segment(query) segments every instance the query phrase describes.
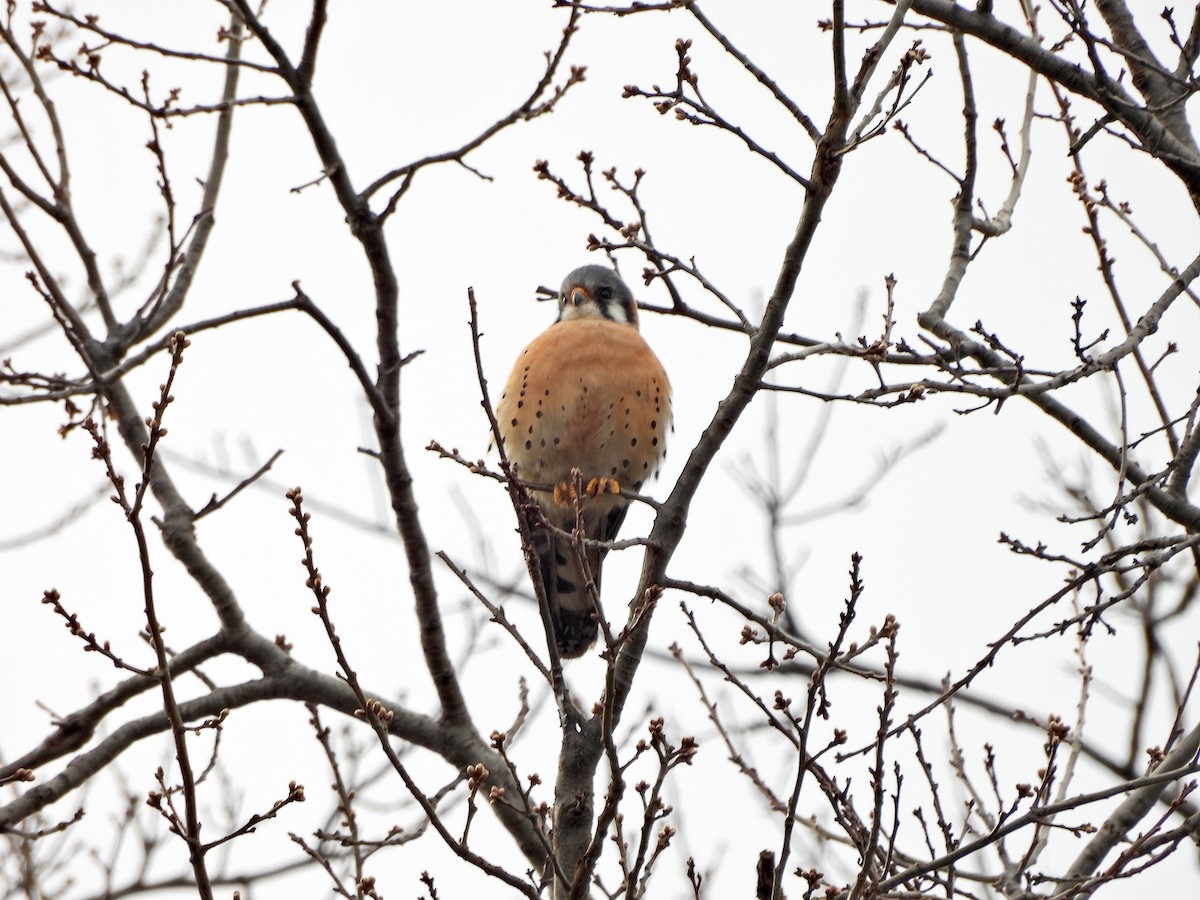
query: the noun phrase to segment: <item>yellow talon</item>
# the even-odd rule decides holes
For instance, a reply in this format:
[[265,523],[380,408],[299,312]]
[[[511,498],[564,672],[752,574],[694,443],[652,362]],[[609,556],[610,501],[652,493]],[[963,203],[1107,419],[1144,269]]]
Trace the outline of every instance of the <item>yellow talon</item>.
[[585,490],[586,496],[593,497],[603,494],[606,490],[613,495],[619,495],[621,491],[619,482],[615,479],[604,477],[598,477],[590,480]]
[[578,499],[578,495],[572,482],[560,482],[553,487],[553,498],[556,505],[567,505],[572,504]]

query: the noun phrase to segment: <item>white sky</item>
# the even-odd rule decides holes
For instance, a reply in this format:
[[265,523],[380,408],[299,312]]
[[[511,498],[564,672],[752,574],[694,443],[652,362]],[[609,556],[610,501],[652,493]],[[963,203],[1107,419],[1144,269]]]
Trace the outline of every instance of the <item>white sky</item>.
[[[598,168],[646,169],[643,197],[659,247],[695,263],[748,311],[764,301],[803,195],[727,135],[688,126],[620,95],[623,84],[673,83],[675,38],[698,31],[683,15],[586,19],[566,61],[588,66],[588,77],[551,116],[510,129],[469,158],[489,183],[452,164],[422,172],[388,228],[402,289],[402,349],[425,351],[404,373],[403,430],[431,545],[472,569],[490,561],[498,578],[522,571],[510,509],[500,488],[420,449],[431,439],[480,457],[488,445],[467,332],[467,287],[479,296],[486,363],[494,392],[520,348],[554,318],[532,295],[583,262],[596,218],[562,203],[531,169],[539,158],[578,186],[578,150],[594,150]],[[863,553],[866,585],[856,635],[892,612],[901,622],[901,667],[910,674],[959,676],[1019,614],[1059,587],[1064,571],[1014,557],[995,540],[1001,531],[1073,553],[1092,532],[1062,525],[1030,502],[1061,499],[1045,475],[1044,452],[1074,475],[1093,470],[1101,497],[1113,481],[1062,428],[1019,403],[962,417],[948,394],[890,411],[840,405],[794,512],[843,498],[882,455],[935,427],[944,429],[933,445],[897,466],[860,508],[787,532],[788,551],[806,560],[788,600],[820,642],[833,635],[852,551]],[[359,187],[392,167],[460,144],[524,100],[566,18],[542,2],[476,3],[334,3],[318,70],[318,97]],[[247,474],[278,447],[286,451],[269,478],[365,518],[387,523],[379,478],[357,447],[370,443],[367,415],[348,369],[311,323],[286,314],[204,333],[195,339],[177,381],[167,450]],[[291,192],[320,173],[294,109],[278,106],[239,113],[213,241],[178,325],[288,297],[295,279],[371,357],[373,319],[369,279],[327,185]],[[150,658],[136,637],[142,612],[132,540],[116,508],[100,502],[51,540],[0,555],[1,658],[12,689],[0,695],[0,752],[22,754],[45,732],[45,707],[65,714],[118,675],[71,640],[38,599],[53,585],[86,626],[142,662]],[[916,316],[937,292],[946,263],[953,184],[890,132],[851,156],[809,257],[785,327],[815,337],[878,333],[886,274],[897,275],[896,333],[917,346]],[[1035,162],[1010,235],[985,247],[950,315],[963,328],[980,319],[1040,368],[1071,365],[1070,300],[1085,296],[1091,334],[1113,325],[1079,207],[1071,195],[1061,125],[1035,122]],[[695,853],[717,897],[746,889],[758,851],[775,843],[765,808],[736,777],[677,666],[651,662],[622,728],[643,729],[646,705],[667,716],[670,735],[697,734],[703,746],[695,769],[678,771],[667,796],[684,814],[681,836],[662,862],[663,896],[683,895],[683,860]],[[315,512],[316,559],[333,591],[335,619],[364,684],[429,711],[399,544]],[[106,267],[137,257],[159,209],[144,118],[84,84],[59,77],[51,84],[66,127],[78,212]],[[200,536],[263,634],[286,633],[303,661],[331,672],[334,662],[310,609],[283,492],[254,490],[199,525]],[[299,710],[263,704],[230,717],[224,752],[250,812],[270,804],[293,777],[308,784],[310,801],[234,845],[235,868],[291,854],[286,832],[311,833],[326,809],[323,772]],[[757,604],[738,572],[767,574],[763,517],[732,478],[734,464],[763,461],[766,404],[758,401],[720,455],[696,502],[671,574],[724,587]],[[101,483],[84,434],[59,439],[62,410],[30,405],[0,413],[0,540],[52,521]],[[741,363],[746,340],[680,319],[643,316],[643,331],[673,378],[676,429],[659,493],[665,494]],[[809,4],[709,2],[705,10],[819,122],[827,116],[828,48]],[[1194,254],[1198,229],[1175,182],[1116,142],[1099,138],[1088,149],[1089,173],[1132,204],[1145,231],[1180,269]],[[711,42],[698,38],[692,54],[706,98],[804,173],[812,160],[810,140]],[[1011,649],[977,684],[982,693],[1073,721],[1076,689],[1069,641]],[[993,212],[1007,192],[1008,172],[987,123],[1005,117],[1014,146],[1026,82],[994,54],[975,49],[982,169],[978,194]],[[934,76],[903,116],[925,146],[961,170],[960,84],[949,42],[924,31]],[[216,52],[217,4],[110,2],[102,4],[102,23],[171,45]],[[463,676],[483,732],[509,725],[523,660],[490,625]],[[431,836],[379,864],[384,895],[417,896],[421,869],[433,870],[448,897],[483,888]],[[182,647],[214,627],[204,600],[164,550],[154,557],[170,642]],[[194,213],[214,121],[193,116],[164,136],[183,223]],[[150,66],[155,93],[182,84],[182,104],[214,100],[220,72],[106,50],[103,68],[114,79]],[[1163,384],[1179,406],[1194,390],[1196,307],[1179,303],[1146,347],[1151,360],[1174,338],[1183,350],[1163,364]],[[1036,779],[1039,733],[984,726],[964,712],[974,765],[985,736],[997,745],[1002,785]],[[1167,285],[1156,264],[1111,220],[1105,222],[1131,309],[1142,309]],[[0,263],[0,345],[46,317],[17,263]],[[1139,639],[1128,628],[1093,642],[1090,660],[1119,701],[1129,696]],[[552,776],[555,745],[553,706],[535,685],[543,709],[517,747],[523,770]],[[818,401],[787,396],[778,401],[785,464],[794,464],[823,408]],[[870,740],[877,695],[840,681],[833,725],[852,723],[851,747]],[[734,643],[741,624],[718,608],[688,599],[729,662],[754,667],[762,651]],[[656,615],[651,645],[700,652],[670,594]],[[48,336],[12,352],[16,367],[77,370],[60,339]],[[632,551],[609,557],[604,584],[611,612],[634,584],[640,561]],[[464,641],[479,613],[439,571],[452,639]],[[477,845],[522,872],[525,866],[488,816],[478,819]],[[256,892],[258,898],[323,895],[323,875],[314,871]],[[150,789],[159,746],[133,754],[123,773],[138,795]],[[195,507],[229,483],[180,467],[174,472]],[[290,3],[272,3],[267,22],[294,48],[304,23]],[[824,389],[833,366],[820,360],[781,370],[788,382]],[[1109,411],[1101,390],[1085,384],[1062,397],[1092,416]],[[132,378],[147,411],[167,366],[162,358]],[[602,668],[591,659],[568,673],[582,697],[596,696]],[[663,288],[640,286],[641,259],[625,256],[622,270],[640,298],[663,303]],[[733,722],[753,722],[749,708],[713,679],[709,686]],[[785,791],[788,764],[763,748],[756,762]],[[448,778],[446,766],[425,757],[415,768],[432,790]],[[804,838],[793,860],[838,873]],[[538,634],[535,610],[517,601],[509,605],[526,634]],[[1188,665],[1196,634],[1194,616],[1173,651]],[[869,366],[851,365],[846,383],[857,390],[874,382]],[[77,292],[82,284],[65,253],[53,265]],[[1110,695],[1098,689],[1091,721],[1113,715]],[[246,76],[242,93],[278,94],[275,84]],[[183,868],[182,845],[171,845],[159,873]],[[940,717],[926,725],[928,748],[945,747]],[[635,509],[624,535],[645,533],[649,514]],[[1163,710],[1146,743],[1162,743],[1171,716]],[[1152,427],[1151,409],[1136,407],[1131,431]],[[879,14],[879,4],[851,3],[850,18]],[[901,694],[900,713],[924,705],[926,697]],[[866,325],[855,328],[856,300],[866,295]],[[125,313],[142,300],[143,283],[123,299]],[[1138,882],[1111,887],[1108,897],[1132,896]],[[1184,852],[1168,865],[1196,877]],[[690,302],[720,311],[684,282]],[[68,815],[81,801],[73,796],[55,810]],[[1054,111],[1042,84],[1038,111]],[[804,811],[824,808],[814,788]],[[470,518],[487,539],[482,556]],[[231,681],[248,673],[214,666]]]

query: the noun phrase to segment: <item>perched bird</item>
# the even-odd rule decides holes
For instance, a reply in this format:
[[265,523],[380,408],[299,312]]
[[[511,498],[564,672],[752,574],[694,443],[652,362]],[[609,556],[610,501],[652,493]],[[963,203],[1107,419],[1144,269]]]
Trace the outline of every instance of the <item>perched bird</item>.
[[[636,492],[660,469],[672,420],[669,382],[661,364],[637,330],[637,305],[630,290],[612,269],[589,264],[569,273],[560,290],[557,321],[527,346],[517,360],[496,409],[505,451],[522,481],[546,487],[531,494],[547,521],[569,533],[577,526],[571,469],[580,469],[585,496],[581,501],[584,536],[600,541],[613,541],[627,512],[629,502],[620,495],[621,487]],[[530,509],[528,517],[561,658],[581,657],[595,641],[599,629],[587,585],[589,574],[598,591],[604,548],[585,547],[586,574],[569,540],[542,528],[536,511]]]

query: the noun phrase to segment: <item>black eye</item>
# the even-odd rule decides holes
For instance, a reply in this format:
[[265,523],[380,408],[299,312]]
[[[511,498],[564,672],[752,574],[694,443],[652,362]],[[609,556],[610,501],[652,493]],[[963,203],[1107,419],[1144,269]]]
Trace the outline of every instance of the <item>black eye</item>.
[[597,290],[596,295],[597,299],[604,302],[611,301],[614,296],[613,288],[606,286],[602,286]]

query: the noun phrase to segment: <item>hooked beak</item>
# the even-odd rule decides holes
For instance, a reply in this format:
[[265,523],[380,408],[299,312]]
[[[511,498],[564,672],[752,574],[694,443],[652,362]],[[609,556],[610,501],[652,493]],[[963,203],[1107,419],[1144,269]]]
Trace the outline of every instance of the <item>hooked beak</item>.
[[583,303],[591,301],[590,294],[581,286],[576,286],[571,289],[567,296],[566,302],[578,308]]

